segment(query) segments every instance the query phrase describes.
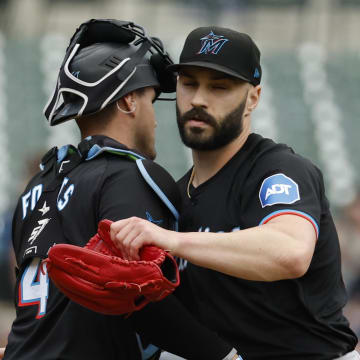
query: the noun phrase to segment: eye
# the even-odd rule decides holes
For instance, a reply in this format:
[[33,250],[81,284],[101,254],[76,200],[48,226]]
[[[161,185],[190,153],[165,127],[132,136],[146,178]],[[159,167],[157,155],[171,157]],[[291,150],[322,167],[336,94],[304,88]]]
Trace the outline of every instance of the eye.
[[180,76],[179,79],[180,80],[180,84],[182,84],[182,86],[187,87],[193,87],[197,85],[197,83],[193,78],[185,76]]
[[229,89],[229,84],[225,83],[227,82],[218,81],[216,82],[214,82],[210,84],[213,89],[218,90],[224,90]]

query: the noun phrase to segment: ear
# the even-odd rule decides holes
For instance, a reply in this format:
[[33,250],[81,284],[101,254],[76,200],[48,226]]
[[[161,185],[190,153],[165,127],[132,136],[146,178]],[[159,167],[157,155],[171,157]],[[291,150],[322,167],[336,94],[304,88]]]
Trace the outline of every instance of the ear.
[[246,107],[244,115],[246,116],[250,115],[252,111],[256,108],[259,102],[262,88],[260,87],[262,86],[259,85],[255,86],[251,86],[248,92],[247,101]]
[[123,111],[124,112],[128,114],[134,114],[136,107],[136,96],[135,92],[130,92],[117,101],[119,101],[119,106],[121,103],[121,108]]

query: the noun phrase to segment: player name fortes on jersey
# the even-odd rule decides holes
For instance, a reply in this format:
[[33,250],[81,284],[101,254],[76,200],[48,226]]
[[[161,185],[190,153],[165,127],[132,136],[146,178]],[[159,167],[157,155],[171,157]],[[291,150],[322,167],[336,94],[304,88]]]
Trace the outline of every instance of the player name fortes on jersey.
[[262,183],[259,193],[259,197],[262,207],[271,206],[277,204],[290,204],[294,203],[300,199],[300,195],[298,185],[295,181],[285,175],[281,173],[277,173],[266,178]]

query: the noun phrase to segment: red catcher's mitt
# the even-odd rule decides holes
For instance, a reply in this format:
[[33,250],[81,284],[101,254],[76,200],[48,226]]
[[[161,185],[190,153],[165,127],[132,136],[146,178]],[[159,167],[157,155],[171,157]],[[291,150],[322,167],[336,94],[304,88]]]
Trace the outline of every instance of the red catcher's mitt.
[[162,249],[154,246],[144,246],[140,252],[141,261],[128,261],[123,259],[121,251],[114,246],[109,234],[111,221],[102,219],[98,226],[98,233],[90,239],[86,246],[82,247],[66,244],[57,244],[52,247],[45,262],[49,276],[58,288],[73,301],[87,308],[100,313],[117,315],[130,313],[142,308],[151,301],[157,301],[161,300],[171,293],[179,284],[179,273],[177,265],[173,257]]

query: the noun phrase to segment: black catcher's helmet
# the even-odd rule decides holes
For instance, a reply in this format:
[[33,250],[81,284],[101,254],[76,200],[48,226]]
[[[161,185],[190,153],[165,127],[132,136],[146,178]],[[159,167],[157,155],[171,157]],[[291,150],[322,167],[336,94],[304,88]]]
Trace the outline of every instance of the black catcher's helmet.
[[173,63],[159,39],[147,36],[143,28],[131,22],[115,20],[93,19],[80,25],[71,39],[62,64],[60,68],[55,90],[44,109],[44,113],[51,126],[56,125],[79,116],[95,113],[132,91],[148,86],[153,86],[157,88],[158,95],[162,92],[168,93],[175,92],[176,82],[175,76],[165,68]]

